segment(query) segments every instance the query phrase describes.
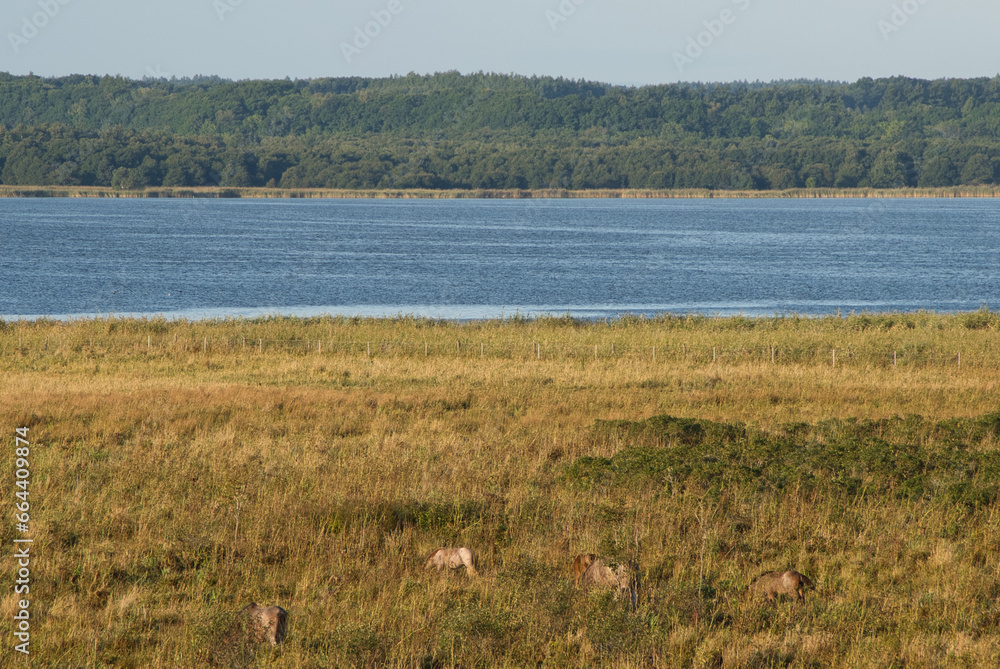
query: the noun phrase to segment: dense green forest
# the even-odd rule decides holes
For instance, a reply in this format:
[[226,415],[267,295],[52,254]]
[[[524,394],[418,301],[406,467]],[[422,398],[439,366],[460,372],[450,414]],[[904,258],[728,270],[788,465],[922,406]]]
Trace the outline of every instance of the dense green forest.
[[0,184],[108,186],[129,189],[157,186],[261,186],[369,189],[388,188],[492,189],[497,188],[637,188],[782,189],[800,187],[855,187],[888,188],[996,184],[1000,179],[1000,77],[927,81],[900,77],[844,83],[810,81],[622,87],[560,78],[447,73],[374,79],[356,78],[232,82],[213,77],[161,80],[77,75],[57,78],[0,74]]

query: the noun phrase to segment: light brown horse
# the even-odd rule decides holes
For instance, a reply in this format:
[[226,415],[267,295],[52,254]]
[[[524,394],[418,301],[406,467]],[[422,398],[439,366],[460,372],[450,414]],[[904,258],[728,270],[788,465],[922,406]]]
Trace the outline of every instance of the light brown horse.
[[267,641],[272,645],[276,645],[282,642],[286,636],[288,615],[286,611],[279,606],[262,607],[253,602],[241,611],[246,626],[247,636],[250,640],[257,642]]
[[457,548],[440,548],[434,551],[427,559],[425,565],[425,569],[435,568],[440,571],[446,568],[455,569],[460,568],[464,566],[469,576],[478,576],[476,568],[477,560],[475,553],[470,549],[466,547],[459,547]]
[[593,561],[583,574],[582,579],[583,588],[588,591],[591,587],[606,588],[611,588],[615,590],[614,596],[617,600],[623,593],[628,595],[632,611],[636,611],[638,598],[638,575],[635,567],[624,563],[610,564],[599,558]]

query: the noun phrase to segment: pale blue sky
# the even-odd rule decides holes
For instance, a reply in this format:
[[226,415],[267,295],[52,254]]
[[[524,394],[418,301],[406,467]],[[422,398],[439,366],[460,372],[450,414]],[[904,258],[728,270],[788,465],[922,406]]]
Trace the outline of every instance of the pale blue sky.
[[925,78],[995,76],[1000,70],[1000,3],[992,0],[503,0],[354,0],[350,2],[321,2],[306,0],[3,0],[0,10],[0,71],[50,76],[75,73],[174,76],[214,74],[233,79],[368,76],[458,70],[563,76],[623,84],[810,78],[853,81],[862,76],[904,75]]

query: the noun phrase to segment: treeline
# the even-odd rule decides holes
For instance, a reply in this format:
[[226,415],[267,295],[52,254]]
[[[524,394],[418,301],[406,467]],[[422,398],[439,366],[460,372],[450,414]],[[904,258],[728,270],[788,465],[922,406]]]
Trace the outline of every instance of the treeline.
[[116,77],[74,76],[54,79],[0,74],[0,184],[108,186],[129,189],[157,186],[253,186],[367,189],[390,188],[492,189],[497,188],[640,188],[781,189],[801,187],[930,187],[1000,183],[1000,78],[967,80],[864,79],[854,83],[795,82],[713,85],[682,84],[633,88],[540,77],[445,73],[427,76],[231,82],[215,78],[134,81]]

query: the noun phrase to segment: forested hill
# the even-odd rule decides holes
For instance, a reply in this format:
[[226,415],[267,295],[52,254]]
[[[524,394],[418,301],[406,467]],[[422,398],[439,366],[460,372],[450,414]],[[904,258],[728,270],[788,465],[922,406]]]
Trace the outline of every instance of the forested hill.
[[348,188],[653,188],[780,189],[796,187],[860,187],[947,186],[997,183],[1000,172],[1000,78],[963,80],[865,79],[853,83],[795,82],[623,87],[573,80],[508,75],[443,73],[378,79],[356,78],[233,82],[210,77],[165,81],[79,75],[54,79],[0,74],[0,183],[16,185],[110,185],[121,188],[216,185]]

